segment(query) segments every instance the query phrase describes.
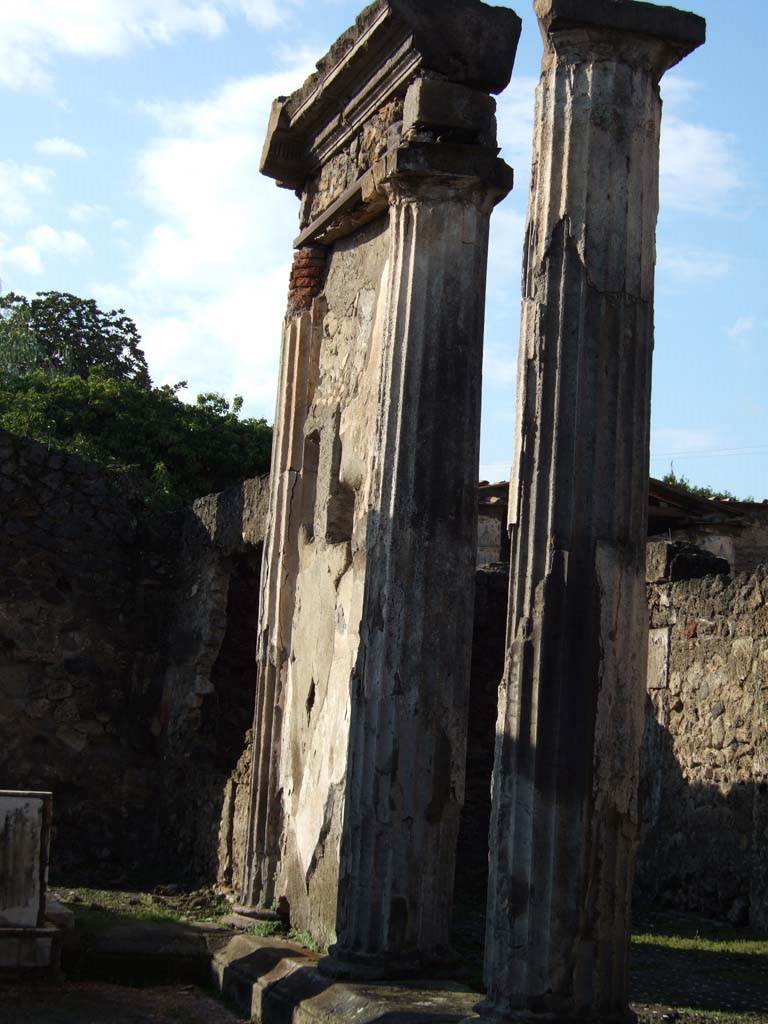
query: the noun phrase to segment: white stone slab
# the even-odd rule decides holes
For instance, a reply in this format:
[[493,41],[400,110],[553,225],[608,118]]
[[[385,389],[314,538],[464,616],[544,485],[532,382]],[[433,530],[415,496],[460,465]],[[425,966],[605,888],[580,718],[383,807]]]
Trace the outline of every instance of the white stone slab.
[[13,791],[0,790],[0,928],[35,928],[43,924],[48,866],[52,797],[50,793]]

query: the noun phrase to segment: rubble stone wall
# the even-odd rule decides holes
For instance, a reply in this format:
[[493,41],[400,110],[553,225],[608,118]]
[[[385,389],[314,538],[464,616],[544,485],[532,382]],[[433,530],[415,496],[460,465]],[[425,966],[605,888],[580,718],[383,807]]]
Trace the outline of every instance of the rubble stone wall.
[[[698,578],[649,585],[650,621],[646,716],[641,773],[641,838],[634,899],[768,928],[768,611],[768,565],[750,574],[712,574],[718,559],[686,549],[666,561],[668,575],[707,573]],[[484,899],[487,876],[487,830],[490,807],[489,785],[496,728],[496,693],[503,663],[507,573],[489,566],[477,574],[466,793],[460,837],[456,897],[459,906],[471,906]],[[652,578],[659,567],[657,545],[649,545],[648,571]]]
[[8,789],[53,790],[56,834],[53,846],[52,876],[85,880],[86,865],[94,878],[120,874],[125,861],[136,863],[151,834],[151,768],[155,742],[150,726],[159,683],[156,623],[165,563],[151,556],[137,514],[139,506],[129,489],[83,460],[51,450],[40,444],[3,433],[0,437],[1,528],[0,541],[0,785]]
[[638,861],[637,894],[672,907],[728,917],[732,922],[768,926],[768,870],[764,867],[768,817],[768,567],[762,566],[752,574],[722,575],[651,586],[647,722],[644,743],[642,783],[643,839]]
[[129,480],[109,474],[87,461],[2,432],[0,446],[0,788],[53,791],[54,825],[51,878],[73,884],[215,878],[218,825],[226,781],[240,754],[253,709],[253,659],[264,490],[257,480],[199,501],[192,510],[150,521]]
[[162,646],[163,666],[162,692],[155,726],[160,739],[163,827],[167,838],[158,839],[169,872],[181,864],[187,880],[213,881],[219,872],[219,830],[230,777],[243,750],[246,734],[252,724],[255,692],[255,660],[261,563],[268,502],[267,478],[251,480],[197,500],[183,516],[175,578],[167,605],[167,627]]

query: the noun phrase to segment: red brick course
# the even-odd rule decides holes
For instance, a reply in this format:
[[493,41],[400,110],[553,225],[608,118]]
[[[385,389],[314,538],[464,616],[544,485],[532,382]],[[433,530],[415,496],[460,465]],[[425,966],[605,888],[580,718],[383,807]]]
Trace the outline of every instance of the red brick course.
[[305,310],[309,308],[314,298],[321,290],[325,277],[327,258],[327,251],[324,247],[308,246],[295,251],[289,284],[289,295],[288,300],[289,312],[296,312]]

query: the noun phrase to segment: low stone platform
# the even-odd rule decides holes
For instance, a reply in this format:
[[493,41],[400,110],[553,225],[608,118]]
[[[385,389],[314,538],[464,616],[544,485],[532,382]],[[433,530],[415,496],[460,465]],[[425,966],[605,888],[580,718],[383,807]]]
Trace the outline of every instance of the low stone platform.
[[460,983],[441,981],[411,981],[398,984],[356,984],[335,981],[323,975],[318,968],[319,957],[294,942],[275,937],[262,937],[242,931],[225,930],[216,925],[129,919],[117,916],[114,920],[96,915],[79,918],[77,926],[66,933],[62,969],[69,980],[128,985],[164,985],[184,983],[208,986],[243,1018],[266,1024],[332,1024],[351,1021],[362,1024],[385,1021],[389,1024],[451,1024],[467,1017],[480,996]]
[[264,1024],[332,1024],[353,1021],[357,1024],[370,1024],[385,1021],[389,1024],[451,1024],[469,1017],[480,996],[459,983],[436,981],[413,981],[396,984],[358,984],[332,981],[318,970],[318,958],[297,944],[282,940],[240,934],[232,936],[213,951],[211,967],[213,985],[238,1012]]

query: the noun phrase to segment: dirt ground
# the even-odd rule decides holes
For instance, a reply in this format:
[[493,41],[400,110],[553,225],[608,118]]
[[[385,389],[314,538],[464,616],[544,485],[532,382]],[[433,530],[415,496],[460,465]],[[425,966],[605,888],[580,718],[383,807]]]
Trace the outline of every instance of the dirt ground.
[[0,1024],[241,1024],[241,1020],[213,998],[192,986],[175,986],[141,989],[95,983],[71,983],[45,985],[37,983],[34,987],[14,985],[0,989]]

